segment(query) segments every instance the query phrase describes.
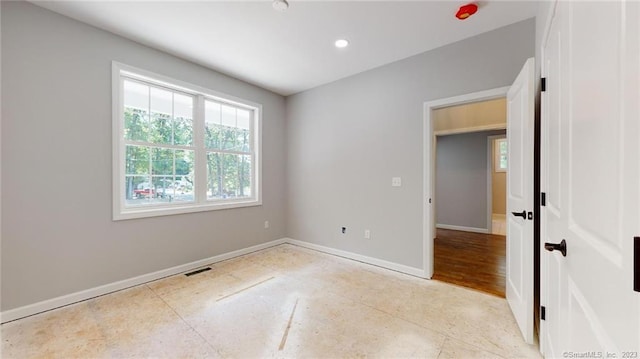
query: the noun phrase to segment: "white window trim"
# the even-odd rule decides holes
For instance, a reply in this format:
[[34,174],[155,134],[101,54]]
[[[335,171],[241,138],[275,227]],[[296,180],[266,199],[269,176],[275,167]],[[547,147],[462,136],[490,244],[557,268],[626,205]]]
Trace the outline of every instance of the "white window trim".
[[[113,221],[121,220],[209,211],[262,205],[262,105],[165,76],[113,61],[112,66],[112,179]],[[173,89],[195,95],[194,124],[194,138],[196,175],[194,193],[195,202],[141,207],[125,207],[125,201],[123,195],[125,188],[124,170],[125,166],[124,155],[125,151],[123,111],[121,111],[124,98],[121,73],[127,76]],[[253,110],[254,116],[252,123],[253,133],[252,139],[255,156],[255,162],[252,169],[252,197],[244,199],[220,200],[213,201],[206,198],[206,189],[201,188],[206,181],[206,150],[204,146],[204,129],[197,125],[196,118],[201,118],[204,126],[204,97],[217,101]]]
[[[505,142],[507,141],[506,137],[502,137],[494,139],[494,171],[499,173],[500,172],[507,172],[507,168],[501,168],[500,163],[500,144],[501,142]],[[508,168],[508,164],[507,162],[507,166]]]

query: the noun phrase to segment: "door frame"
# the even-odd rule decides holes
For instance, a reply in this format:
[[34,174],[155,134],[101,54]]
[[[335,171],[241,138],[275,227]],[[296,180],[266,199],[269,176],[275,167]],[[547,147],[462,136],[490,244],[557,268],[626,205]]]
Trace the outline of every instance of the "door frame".
[[[433,249],[436,223],[435,218],[435,196],[435,162],[436,140],[433,128],[433,119],[432,112],[441,108],[501,98],[506,96],[510,86],[496,88],[432,101],[425,102],[423,107],[424,111],[423,124],[424,124],[423,137],[423,213],[422,217],[423,227],[423,268],[424,272],[423,276],[428,279],[432,278],[433,274],[434,256]],[[502,129],[496,126],[498,128],[482,127],[477,130],[481,130]]]
[[[435,222],[434,225],[436,229],[441,228],[487,234],[492,234],[492,226],[493,196],[492,189],[493,177],[492,179],[494,158],[493,157],[493,140],[499,138],[506,138],[506,135],[487,135],[487,194],[486,198],[487,204],[487,212],[485,220],[486,224],[486,229],[466,227],[450,226],[439,225],[435,220],[436,214],[435,208],[433,217]],[[437,145],[440,137],[444,137],[454,135],[474,133],[480,133],[490,131],[506,130],[506,123],[486,126],[479,126],[475,128],[465,128],[442,131],[434,131],[434,147],[436,150],[434,156],[437,156]],[[438,172],[437,163],[434,163],[434,179]],[[436,202],[435,192],[431,202]]]
[[536,92],[540,95],[538,107],[539,113],[537,117],[537,137],[536,144],[538,148],[537,154],[538,158],[536,162],[537,170],[537,190],[535,194],[538,203],[535,207],[538,212],[534,214],[534,218],[538,219],[538,237],[534,235],[535,253],[534,264],[535,266],[537,261],[537,270],[534,266],[534,275],[538,274],[536,279],[534,276],[534,291],[538,291],[536,296],[534,292],[534,300],[537,298],[537,304],[534,308],[534,324],[538,333],[539,351],[544,357],[548,344],[546,340],[546,322],[540,319],[540,307],[548,305],[548,293],[547,282],[543,280],[546,276],[548,257],[542,255],[543,251],[542,241],[546,236],[547,228],[546,211],[542,207],[540,201],[540,193],[546,192],[547,184],[545,180],[546,174],[545,170],[546,164],[545,158],[547,149],[545,145],[546,138],[542,136],[547,119],[545,114],[546,104],[545,96],[541,88],[541,78],[546,78],[548,69],[545,63],[545,55],[553,23],[556,13],[557,1],[554,0],[552,4],[548,7],[543,32],[542,39],[540,43],[540,59],[536,65],[537,76],[536,81]]

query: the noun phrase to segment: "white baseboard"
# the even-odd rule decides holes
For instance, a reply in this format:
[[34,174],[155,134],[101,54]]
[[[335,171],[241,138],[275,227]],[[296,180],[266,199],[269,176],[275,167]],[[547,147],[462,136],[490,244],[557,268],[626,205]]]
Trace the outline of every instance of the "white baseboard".
[[424,269],[407,266],[396,263],[383,260],[358,254],[342,250],[293,239],[289,238],[284,238],[287,243],[314,250],[350,259],[369,264],[392,270],[403,273],[422,278],[425,278],[425,273]]
[[488,229],[484,228],[468,227],[443,224],[436,224],[436,228],[453,230],[471,232],[477,233],[488,234],[490,233]]
[[354,260],[403,273],[422,278],[426,278],[424,269],[407,266],[396,263],[311,243],[288,238],[282,238],[276,240],[204,259],[124,280],[54,298],[6,311],[0,313],[0,323],[4,323],[44,312],[121,290],[192,270],[197,268],[271,247],[286,243]]
[[6,311],[0,313],[0,323],[4,323],[43,312],[89,299],[138,285],[146,283],[166,277],[195,269],[204,266],[281,244],[286,243],[288,240],[283,238],[242,249],[211,257],[166,269],[124,280],[77,292]]

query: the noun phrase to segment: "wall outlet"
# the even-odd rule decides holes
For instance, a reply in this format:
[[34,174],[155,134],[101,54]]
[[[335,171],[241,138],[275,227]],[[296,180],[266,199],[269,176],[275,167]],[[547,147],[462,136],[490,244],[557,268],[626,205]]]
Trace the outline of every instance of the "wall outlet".
[[367,229],[367,230],[364,231],[364,238],[366,239],[370,239],[371,233],[369,232],[371,231]]
[[264,221],[264,227],[265,229],[269,229],[270,228],[270,224],[268,220]]
[[401,187],[402,185],[402,181],[401,177],[392,177],[392,186],[395,187]]

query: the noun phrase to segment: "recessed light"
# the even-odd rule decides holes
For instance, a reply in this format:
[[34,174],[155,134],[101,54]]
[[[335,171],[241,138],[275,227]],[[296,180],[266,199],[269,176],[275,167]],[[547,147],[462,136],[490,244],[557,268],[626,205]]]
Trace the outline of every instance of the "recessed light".
[[338,48],[344,48],[348,46],[349,45],[349,41],[345,39],[339,39],[335,41],[335,46]]
[[289,6],[288,2],[285,0],[274,0],[272,4],[272,5],[275,10],[283,12],[283,11],[287,10],[287,9]]

